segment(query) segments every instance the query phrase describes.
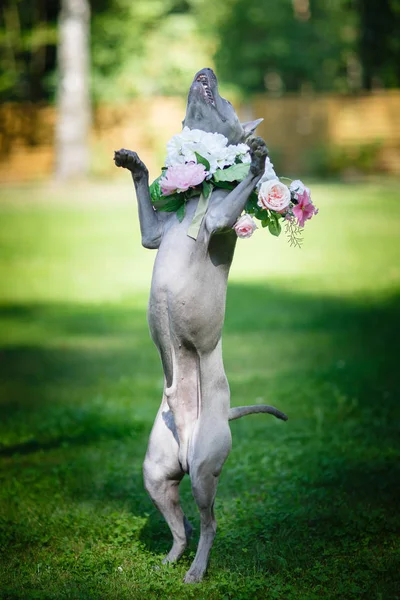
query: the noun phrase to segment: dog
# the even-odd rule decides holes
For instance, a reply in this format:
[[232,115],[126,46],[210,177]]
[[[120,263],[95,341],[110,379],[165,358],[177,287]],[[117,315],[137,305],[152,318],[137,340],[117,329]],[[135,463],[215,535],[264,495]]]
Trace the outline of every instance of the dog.
[[161,403],[150,437],[144,464],[144,484],[151,498],[166,520],[173,536],[173,545],[163,562],[173,562],[181,557],[187,545],[192,529],[182,510],[179,500],[179,485],[185,473],[190,475],[192,491],[200,513],[201,530],[197,553],[184,579],[186,583],[200,582],[203,578],[216,532],[216,521],[213,508],[219,477],[232,445],[229,421],[251,413],[266,412],[286,421],[287,416],[271,406],[261,405],[230,408],[230,391],[223,364],[221,336],[225,312],[227,280],[234,253],[237,237],[232,227],[242,212],[248,198],[262,176],[268,151],[263,139],[252,135],[262,119],[242,124],[230,102],[219,96],[217,77],[211,69],[205,68],[197,73],[190,88],[184,126],[224,135],[230,144],[245,142],[250,146],[251,162],[248,176],[231,191],[219,188],[214,190],[196,240],[186,234],[195,213],[198,197],[187,201],[185,218],[180,222],[174,213],[158,212],[153,207],[149,191],[148,170],[135,152],[123,149],[115,152],[115,165],[131,171],[137,197],[142,243],[145,248],[158,249],[154,266],[148,310],[148,319],[151,336],[160,354],[164,375],[164,389]]

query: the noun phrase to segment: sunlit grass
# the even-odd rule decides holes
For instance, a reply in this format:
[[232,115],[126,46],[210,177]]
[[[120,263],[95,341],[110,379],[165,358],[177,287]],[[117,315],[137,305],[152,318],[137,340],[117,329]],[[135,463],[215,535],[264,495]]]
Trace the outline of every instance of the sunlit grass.
[[[5,189],[0,193],[1,219],[0,294],[3,299],[44,299],[98,302],[120,300],[134,293],[145,304],[155,252],[141,248],[133,186],[129,183],[125,185],[120,183],[62,189],[46,186],[34,188]],[[397,237],[400,191],[395,181],[384,181],[380,183],[341,185],[312,185],[313,200],[320,208],[320,214],[306,225],[302,250],[290,248],[284,235],[274,238],[260,229],[251,239],[239,242],[231,274],[231,281],[266,281],[286,288],[333,295],[366,293],[376,295],[398,287],[400,280],[400,248],[392,241]]]
[[[173,598],[290,599],[333,598],[396,599],[399,567],[398,516],[399,467],[398,344],[400,269],[400,195],[391,180],[367,184],[314,184],[311,191],[321,213],[305,228],[303,250],[291,249],[283,236],[277,240],[261,229],[249,240],[239,241],[230,280],[224,336],[224,359],[234,405],[267,401],[287,412],[290,420],[285,424],[268,417],[251,417],[232,423],[233,450],[223,470],[216,503],[219,528],[205,584],[192,589],[180,583],[196,548],[194,543],[176,568],[158,567],[170,544],[169,531],[142,488],[141,465],[162,389],[162,373],[158,355],[150,340],[146,320],[146,305],[154,252],[141,248],[132,186],[123,184],[69,187],[4,188],[0,195],[0,324],[1,348],[0,397],[2,416],[0,423],[0,580],[1,598]],[[186,479],[182,495],[186,512],[198,529],[198,517]]]

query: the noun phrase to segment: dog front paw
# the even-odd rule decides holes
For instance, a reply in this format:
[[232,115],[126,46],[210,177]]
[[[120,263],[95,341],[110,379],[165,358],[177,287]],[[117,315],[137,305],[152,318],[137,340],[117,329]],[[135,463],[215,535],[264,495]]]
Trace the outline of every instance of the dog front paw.
[[121,167],[130,170],[135,180],[142,178],[140,177],[148,176],[148,171],[146,167],[142,161],[141,161],[136,152],[129,150],[123,149],[114,152],[114,160],[117,167]]
[[250,148],[251,159],[252,157],[250,169],[253,174],[257,175],[261,174],[264,170],[265,166],[265,160],[268,155],[268,150],[266,146],[265,141],[260,137],[256,136],[252,136],[246,141]]

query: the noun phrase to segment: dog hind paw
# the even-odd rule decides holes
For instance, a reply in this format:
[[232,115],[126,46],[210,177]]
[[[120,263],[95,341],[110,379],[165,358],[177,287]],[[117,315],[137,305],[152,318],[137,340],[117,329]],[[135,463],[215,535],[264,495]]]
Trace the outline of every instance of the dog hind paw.
[[194,584],[199,583],[202,581],[204,573],[196,570],[193,570],[189,569],[184,578],[183,582],[187,584]]

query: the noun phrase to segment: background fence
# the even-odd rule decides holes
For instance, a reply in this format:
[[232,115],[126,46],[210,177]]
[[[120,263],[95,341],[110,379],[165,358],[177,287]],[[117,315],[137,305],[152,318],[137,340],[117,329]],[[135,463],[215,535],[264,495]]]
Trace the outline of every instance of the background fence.
[[[307,173],[326,176],[342,173],[377,172],[400,173],[400,90],[356,96],[321,95],[317,96],[293,95],[277,98],[258,96],[238,111],[243,121],[261,117],[265,119],[257,131],[268,143],[272,160],[279,172],[289,176]],[[126,147],[138,150],[153,174],[157,175],[164,158],[166,141],[180,129],[185,110],[185,99],[176,97],[157,97],[148,99],[138,99],[126,105],[100,106],[93,111],[93,123],[91,136],[92,158],[92,171],[94,175],[107,177],[117,173],[112,160],[114,148]],[[49,106],[18,104],[2,104],[0,108],[0,182],[42,179],[52,175],[54,162],[54,140],[55,108]]]

